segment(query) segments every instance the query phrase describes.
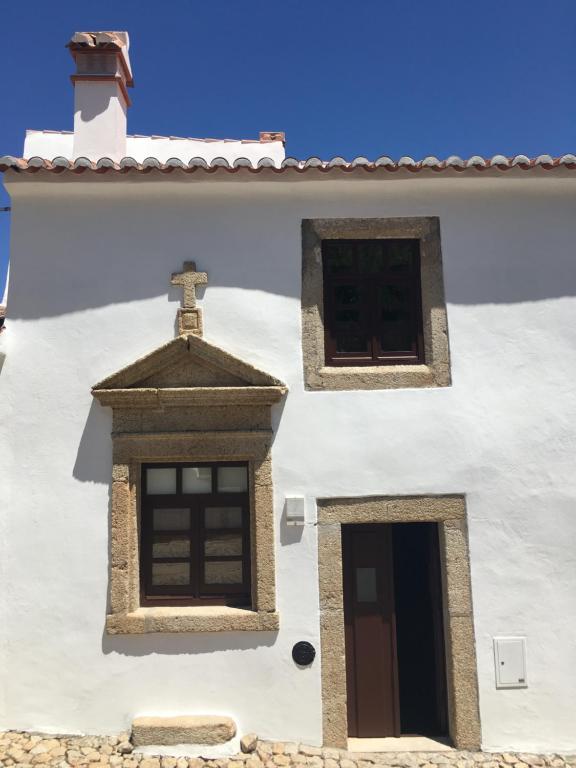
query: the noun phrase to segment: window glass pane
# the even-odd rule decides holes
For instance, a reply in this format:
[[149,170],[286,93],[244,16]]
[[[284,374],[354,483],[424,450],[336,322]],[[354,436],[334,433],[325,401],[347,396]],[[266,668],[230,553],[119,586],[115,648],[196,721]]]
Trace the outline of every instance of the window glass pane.
[[198,493],[212,493],[212,469],[209,467],[184,467],[182,470],[182,492],[191,494]]
[[184,563],[152,563],[152,584],[155,586],[184,586],[189,584],[190,580],[190,564],[186,562]]
[[177,558],[190,556],[190,540],[187,538],[178,538],[164,535],[164,536],[155,535],[153,542],[153,557],[158,558]]
[[245,492],[247,489],[247,467],[218,467],[218,492]]
[[339,274],[349,272],[354,270],[354,256],[353,251],[349,244],[345,243],[324,243],[323,247],[325,267],[330,274]]
[[210,556],[237,556],[242,555],[242,535],[239,533],[206,533],[205,537],[204,548],[205,555]]
[[413,260],[418,250],[419,241],[411,240],[394,240],[388,242],[388,250],[387,267],[391,273],[398,274],[407,274],[411,271],[413,264]]
[[210,507],[205,509],[204,515],[205,523],[205,528],[209,529],[232,528],[240,528],[242,525],[242,511],[241,507]]
[[408,329],[400,325],[391,325],[382,330],[380,341],[381,352],[408,352],[415,351],[415,340],[413,340],[412,335]]
[[360,314],[359,310],[355,309],[338,309],[335,313],[335,319],[338,324],[343,323],[358,323],[360,318]]
[[389,285],[383,285],[379,287],[378,295],[379,301],[380,317],[383,322],[397,322],[408,319],[411,301],[411,292],[408,285],[399,285],[391,284]]
[[170,530],[186,530],[190,528],[190,509],[153,509],[153,527],[155,531]]
[[[370,346],[368,335],[361,321],[361,291],[358,285],[351,284],[349,285],[337,285],[333,287],[334,304],[332,317],[333,321],[332,333],[336,346],[336,353],[368,353]],[[364,310],[369,309],[364,306]]]
[[371,567],[360,567],[356,569],[356,598],[357,602],[377,602],[377,592],[376,569]]
[[382,272],[386,267],[387,258],[386,249],[386,241],[368,241],[358,244],[359,269],[361,273],[375,273]]
[[167,467],[165,468],[150,468],[146,470],[146,492],[149,494],[176,494],[176,467]]
[[338,329],[336,333],[336,351],[339,353],[364,353],[368,352],[368,339],[366,335],[353,327],[350,329],[342,330]]
[[206,584],[242,584],[242,561],[207,561],[204,565],[204,580]]
[[344,284],[346,285],[336,285],[334,288],[334,299],[336,304],[346,306],[359,304],[360,300],[360,291],[359,286],[351,284],[350,285]]
[[392,284],[379,286],[378,291],[379,313],[381,325],[380,337],[381,349],[385,351],[410,351],[415,343],[411,317],[411,305],[413,301],[409,285]]

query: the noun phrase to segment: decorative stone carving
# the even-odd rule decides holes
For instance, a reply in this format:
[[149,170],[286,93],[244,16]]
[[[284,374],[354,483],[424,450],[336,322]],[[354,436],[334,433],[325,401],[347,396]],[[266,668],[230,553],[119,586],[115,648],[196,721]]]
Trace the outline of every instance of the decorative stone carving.
[[182,306],[178,311],[178,328],[180,336],[190,334],[202,336],[203,330],[202,314],[201,309],[196,307],[196,285],[206,285],[209,276],[204,272],[197,272],[195,262],[191,261],[185,261],[182,272],[172,274],[171,279],[172,285],[183,286],[183,302]]
[[[270,451],[272,439],[270,407],[282,398],[288,389],[281,381],[209,343],[193,333],[186,332],[95,385],[91,393],[103,405],[113,408],[113,459],[111,521],[110,611],[106,624],[108,633],[251,631],[276,631],[279,623],[275,607],[275,584],[272,480]],[[140,605],[138,520],[141,464],[150,461],[224,461],[239,460],[248,461],[250,482],[252,562],[252,609],[212,606],[208,608],[190,607],[145,607]],[[188,263],[183,272],[172,276],[173,283],[184,286],[185,296],[179,319],[181,325],[191,313],[201,311],[195,306],[195,285],[206,282],[207,275],[195,271],[193,263]]]

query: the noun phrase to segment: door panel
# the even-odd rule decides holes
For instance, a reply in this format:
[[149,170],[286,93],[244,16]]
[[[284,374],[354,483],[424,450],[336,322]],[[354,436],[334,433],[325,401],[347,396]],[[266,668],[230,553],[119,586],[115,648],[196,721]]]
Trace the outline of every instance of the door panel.
[[400,735],[400,729],[394,600],[392,538],[389,526],[343,526],[343,556],[347,689],[349,735],[362,738]]

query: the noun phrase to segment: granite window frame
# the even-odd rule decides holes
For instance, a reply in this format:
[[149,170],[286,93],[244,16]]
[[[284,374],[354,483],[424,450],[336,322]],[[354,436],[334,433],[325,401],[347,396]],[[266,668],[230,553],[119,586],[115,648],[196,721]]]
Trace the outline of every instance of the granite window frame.
[[[371,390],[401,388],[445,387],[451,385],[449,347],[446,306],[444,293],[439,217],[404,217],[400,218],[378,218],[302,219],[302,346],[305,389],[319,391],[342,390]],[[324,291],[322,241],[345,239],[356,240],[399,239],[419,239],[423,345],[425,350],[423,364],[365,365],[326,365],[325,346]]]
[[[196,433],[113,433],[113,474],[111,508],[110,596],[106,625],[108,634],[136,634],[160,632],[275,631],[280,627],[275,601],[274,526],[270,444],[270,434],[255,432],[217,432],[201,431]],[[142,490],[142,467],[147,464],[204,462],[227,463],[244,461],[248,465],[250,504],[251,570],[251,608],[218,605],[152,606],[143,603],[141,593],[140,560],[140,510]]]

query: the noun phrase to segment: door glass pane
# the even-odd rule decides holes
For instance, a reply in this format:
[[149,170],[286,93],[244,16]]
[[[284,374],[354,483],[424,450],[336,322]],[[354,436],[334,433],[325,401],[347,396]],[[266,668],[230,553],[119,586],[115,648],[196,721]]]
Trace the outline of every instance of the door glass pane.
[[205,528],[209,529],[230,528],[240,528],[242,525],[242,507],[207,507],[204,512]]
[[247,467],[218,467],[218,492],[245,492],[247,489]]
[[204,565],[204,579],[206,584],[242,584],[242,561],[207,561]]
[[158,558],[177,558],[190,556],[190,540],[187,538],[178,538],[165,535],[155,535],[153,538],[153,557]]
[[377,591],[376,568],[368,567],[358,567],[356,570],[356,602],[377,602]]
[[191,494],[200,493],[212,493],[212,469],[209,467],[184,467],[182,470],[182,492]]
[[152,563],[152,584],[155,586],[177,586],[188,585],[190,581],[190,563]]
[[242,555],[242,535],[238,533],[206,533],[204,547],[205,555],[210,556],[229,556]]
[[170,530],[186,530],[190,528],[190,509],[153,509],[153,527],[155,531]]
[[150,468],[146,470],[146,492],[149,494],[176,494],[176,467],[167,467],[165,468]]

